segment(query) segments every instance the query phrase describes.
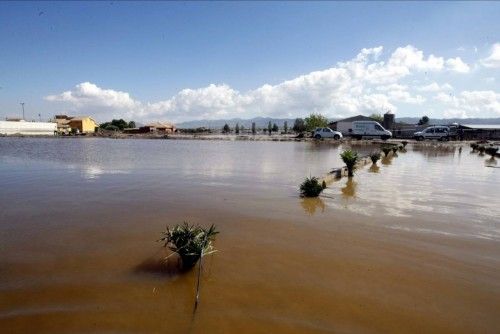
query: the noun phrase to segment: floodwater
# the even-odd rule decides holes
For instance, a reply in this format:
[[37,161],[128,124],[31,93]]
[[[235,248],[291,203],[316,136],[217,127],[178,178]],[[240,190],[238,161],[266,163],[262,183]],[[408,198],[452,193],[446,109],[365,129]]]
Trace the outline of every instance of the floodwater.
[[[353,179],[345,178],[332,182],[319,199],[300,199],[297,187],[306,175],[321,176],[342,164],[338,154],[347,144],[291,142],[130,140],[86,138],[37,139],[0,137],[0,333],[499,333],[500,325],[500,169],[486,156],[479,156],[464,145],[463,151],[441,147],[407,146],[407,151],[359,169]],[[164,275],[153,264],[165,254],[157,240],[166,226],[185,221],[203,224],[216,224],[220,232],[215,243],[219,252],[205,258],[201,282],[200,304],[193,315],[196,270],[177,275]],[[374,147],[358,146],[359,151],[369,153]]]

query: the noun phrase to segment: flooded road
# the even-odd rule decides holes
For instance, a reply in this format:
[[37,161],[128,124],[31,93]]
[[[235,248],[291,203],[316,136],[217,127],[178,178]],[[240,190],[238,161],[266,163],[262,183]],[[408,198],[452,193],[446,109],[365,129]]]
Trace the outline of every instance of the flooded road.
[[[115,140],[91,138],[32,139],[28,138],[0,138],[0,332],[5,333],[85,333],[91,332],[144,333],[490,333],[500,332],[500,168],[486,167],[495,164],[489,157],[449,148],[408,146],[406,151],[360,168],[353,179],[345,178],[332,182],[319,199],[300,199],[297,186],[309,175],[322,176],[333,168],[343,166],[338,155],[347,144],[296,142]],[[207,225],[215,223],[220,231],[216,241],[217,253],[205,259],[199,307],[193,316],[196,271],[172,277],[142,270],[140,265],[161,255],[160,234],[166,226],[185,221]],[[367,154],[375,147],[361,145],[354,148]]]

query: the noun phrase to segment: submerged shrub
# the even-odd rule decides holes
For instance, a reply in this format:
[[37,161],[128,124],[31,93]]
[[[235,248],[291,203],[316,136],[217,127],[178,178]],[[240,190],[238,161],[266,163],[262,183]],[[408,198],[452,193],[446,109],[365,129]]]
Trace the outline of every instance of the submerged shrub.
[[373,164],[376,164],[379,159],[380,161],[381,155],[381,153],[379,152],[374,152],[370,154],[370,158]]
[[356,167],[356,163],[358,162],[359,158],[358,153],[355,151],[348,149],[349,150],[344,150],[340,155],[343,161],[346,165],[348,172],[348,176],[351,177],[354,175],[354,171]]
[[398,149],[398,147],[397,146],[393,146],[392,149],[393,153],[397,153]]
[[318,178],[314,177],[309,177],[304,180],[300,186],[300,190],[301,196],[306,197],[318,197],[321,192],[326,188],[326,183],[323,181],[320,185]]
[[471,143],[470,145],[473,151],[476,151],[477,150],[479,145],[476,143]]
[[495,157],[498,151],[498,147],[495,147],[492,146],[485,148],[485,152],[493,158]]
[[162,232],[163,236],[159,241],[163,242],[165,247],[167,247],[171,250],[179,255],[182,260],[182,265],[184,269],[188,269],[194,266],[194,265],[201,256],[208,255],[216,251],[212,244],[215,239],[215,235],[219,233],[216,229],[215,225],[212,224],[209,228],[205,228],[198,225],[189,225],[186,221],[182,224],[178,224],[171,228],[167,227],[166,231]]
[[484,146],[478,146],[477,149],[478,150],[480,154],[484,154],[484,153],[486,149]]
[[381,148],[385,156],[387,157],[391,150],[391,148],[387,146],[384,146]]
[[401,142],[403,146],[404,149],[407,145],[408,143],[408,141],[403,141]]

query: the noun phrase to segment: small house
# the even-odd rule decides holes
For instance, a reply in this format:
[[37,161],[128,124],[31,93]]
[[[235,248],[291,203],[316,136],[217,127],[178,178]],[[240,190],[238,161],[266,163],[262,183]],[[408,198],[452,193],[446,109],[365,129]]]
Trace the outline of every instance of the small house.
[[143,133],[155,132],[166,133],[172,133],[176,131],[175,125],[171,123],[167,122],[152,122],[154,123],[147,124],[144,126],[140,128]]
[[94,133],[97,127],[98,127],[98,123],[95,120],[88,116],[79,116],[77,117],[72,117],[69,121],[69,125],[72,130],[76,129],[78,133]]

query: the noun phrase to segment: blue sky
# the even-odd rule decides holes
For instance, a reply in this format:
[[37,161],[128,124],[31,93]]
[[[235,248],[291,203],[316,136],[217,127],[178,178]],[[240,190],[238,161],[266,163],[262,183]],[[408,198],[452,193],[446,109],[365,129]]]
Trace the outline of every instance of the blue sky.
[[45,119],[57,113],[89,114],[102,121],[118,116],[139,120],[182,120],[261,116],[300,117],[312,112],[320,112],[330,117],[338,117],[393,110],[397,116],[466,117],[500,117],[500,19],[500,3],[424,2],[232,2],[0,2],[0,117],[15,116],[20,114],[20,102],[25,102],[28,117],[35,118],[40,112]]

